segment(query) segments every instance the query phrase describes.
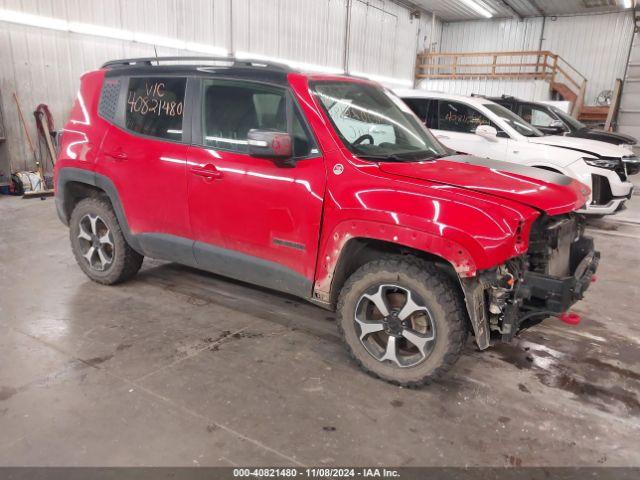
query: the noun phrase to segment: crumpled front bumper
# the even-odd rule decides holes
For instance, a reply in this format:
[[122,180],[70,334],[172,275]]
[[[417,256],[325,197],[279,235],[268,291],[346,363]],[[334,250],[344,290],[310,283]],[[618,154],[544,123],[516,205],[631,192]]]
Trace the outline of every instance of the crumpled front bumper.
[[583,237],[572,245],[570,257],[570,276],[558,277],[529,271],[525,272],[517,295],[523,300],[523,316],[528,316],[532,313],[539,312],[539,314],[558,315],[565,312],[576,302],[582,299],[586,290],[592,282],[593,277],[597,270],[601,254],[595,250],[593,239],[589,237]]
[[[510,342],[518,332],[551,316],[561,316],[575,303],[583,298],[584,294],[592,282],[600,261],[600,253],[595,250],[593,238],[582,236],[572,244],[569,256],[569,274],[565,276],[551,275],[528,270],[523,272],[517,285],[506,293],[512,297],[505,305],[501,315],[494,315],[489,311],[488,292],[496,288],[490,279],[496,276],[496,271],[492,270],[473,278],[460,279],[469,316],[477,344],[480,349],[487,349],[491,344],[491,338],[499,334],[502,341]],[[499,321],[495,322],[497,316]]]

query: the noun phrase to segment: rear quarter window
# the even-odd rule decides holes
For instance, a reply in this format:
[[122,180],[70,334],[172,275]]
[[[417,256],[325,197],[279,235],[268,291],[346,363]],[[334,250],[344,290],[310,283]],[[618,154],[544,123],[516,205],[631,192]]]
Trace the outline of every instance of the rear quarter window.
[[186,85],[186,78],[164,77],[136,77],[129,79],[127,91],[125,111],[125,128],[138,134],[176,141],[182,141],[184,110],[184,104]]
[[100,98],[99,107],[99,115],[107,121],[112,122],[115,120],[122,79],[118,78],[108,78],[104,82]]

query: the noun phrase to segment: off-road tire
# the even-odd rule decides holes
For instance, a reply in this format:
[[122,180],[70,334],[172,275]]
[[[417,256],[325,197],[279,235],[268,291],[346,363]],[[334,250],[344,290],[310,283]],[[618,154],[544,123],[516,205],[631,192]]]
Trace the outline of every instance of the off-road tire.
[[[344,341],[351,356],[364,371],[373,376],[394,384],[411,388],[416,388],[442,377],[454,364],[460,356],[468,334],[467,313],[460,290],[446,273],[436,267],[433,263],[411,256],[390,255],[365,264],[350,276],[340,292],[337,307],[337,318],[338,330]],[[437,332],[434,346],[429,356],[416,366],[401,368],[387,361],[382,362],[372,356],[365,348],[359,338],[354,319],[357,304],[362,294],[375,285],[389,283],[402,286],[416,292],[423,300],[429,310]]]
[[[144,257],[133,249],[127,242],[111,205],[106,199],[92,197],[81,200],[75,207],[71,214],[69,231],[72,250],[79,266],[90,279],[98,283],[106,285],[114,285],[126,281],[135,275],[141,267]],[[80,230],[80,221],[87,215],[98,216],[110,230],[113,239],[112,262],[104,271],[98,271],[90,267],[87,261],[82,255],[79,236]]]

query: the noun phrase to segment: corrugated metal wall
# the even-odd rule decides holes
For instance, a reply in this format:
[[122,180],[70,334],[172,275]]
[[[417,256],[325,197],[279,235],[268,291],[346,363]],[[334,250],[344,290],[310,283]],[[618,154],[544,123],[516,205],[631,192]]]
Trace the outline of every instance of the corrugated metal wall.
[[[339,68],[343,67],[348,0],[0,0],[0,8],[171,38],[224,48],[237,52],[245,52],[307,63]],[[18,93],[34,141],[36,137],[32,113],[39,103],[49,104],[58,128],[63,125],[77,90],[80,74],[98,67],[105,61],[116,58],[155,55],[151,45],[18,25],[0,22],[0,88],[8,140],[0,149],[0,172],[9,173],[6,159],[10,156],[14,169],[33,168],[33,164],[12,96],[13,91]],[[439,31],[435,36],[430,34],[431,18],[424,14],[420,20],[410,18],[409,10],[389,0],[352,0],[349,42],[349,71],[412,80],[418,38],[439,38]],[[158,46],[159,55],[193,53]]]
[[[633,41],[633,45],[629,59],[620,105],[620,109],[617,120],[620,131],[640,139],[640,33],[636,33]],[[640,156],[640,146],[636,146],[636,151]]]
[[507,19],[483,21],[471,21],[451,23],[444,23],[441,51],[446,52],[468,52],[538,50],[542,28],[542,18],[530,18],[522,21],[515,19]]
[[588,79],[586,97],[587,103],[593,104],[600,91],[613,89],[615,78],[623,78],[628,55],[633,36],[634,23],[633,16],[630,12],[614,13],[585,16],[559,17],[555,20],[547,19],[544,33],[543,48],[559,54]]
[[[623,76],[630,45],[633,37],[633,15],[629,12],[562,17],[540,18],[530,18],[522,20],[510,19],[445,23],[443,29],[441,52],[464,52],[536,50],[549,50],[560,55],[588,79],[586,97],[586,104],[594,104],[598,93],[607,89],[612,89],[615,79]],[[469,90],[490,94],[505,82],[469,80],[470,88],[460,81],[451,84],[456,86],[456,93],[464,93]],[[524,85],[515,91],[533,91],[533,82],[521,81]],[[441,88],[446,85],[441,82],[424,82],[430,88]]]
[[549,86],[548,82],[540,80],[515,80],[501,79],[497,80],[477,79],[462,80],[462,79],[435,79],[421,81],[419,87],[427,90],[462,95],[468,95],[477,94],[489,96],[511,95],[516,97],[539,101],[549,100],[551,98],[549,90]]

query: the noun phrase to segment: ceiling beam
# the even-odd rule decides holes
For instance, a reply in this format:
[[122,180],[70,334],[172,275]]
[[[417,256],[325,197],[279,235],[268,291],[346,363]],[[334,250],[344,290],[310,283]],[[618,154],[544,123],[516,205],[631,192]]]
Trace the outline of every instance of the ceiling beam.
[[501,2],[506,8],[512,12],[514,16],[518,18],[519,21],[522,21],[523,19],[522,15],[507,1],[509,0],[501,0]]
[[546,12],[538,5],[536,0],[527,0],[530,5],[535,9],[538,14],[539,15],[545,17],[547,16]]
[[414,15],[414,12],[418,12],[428,14],[426,15],[431,16],[435,15],[433,12],[429,11],[425,8],[409,0],[390,0],[391,2],[396,4],[408,10],[412,16],[413,19]]

